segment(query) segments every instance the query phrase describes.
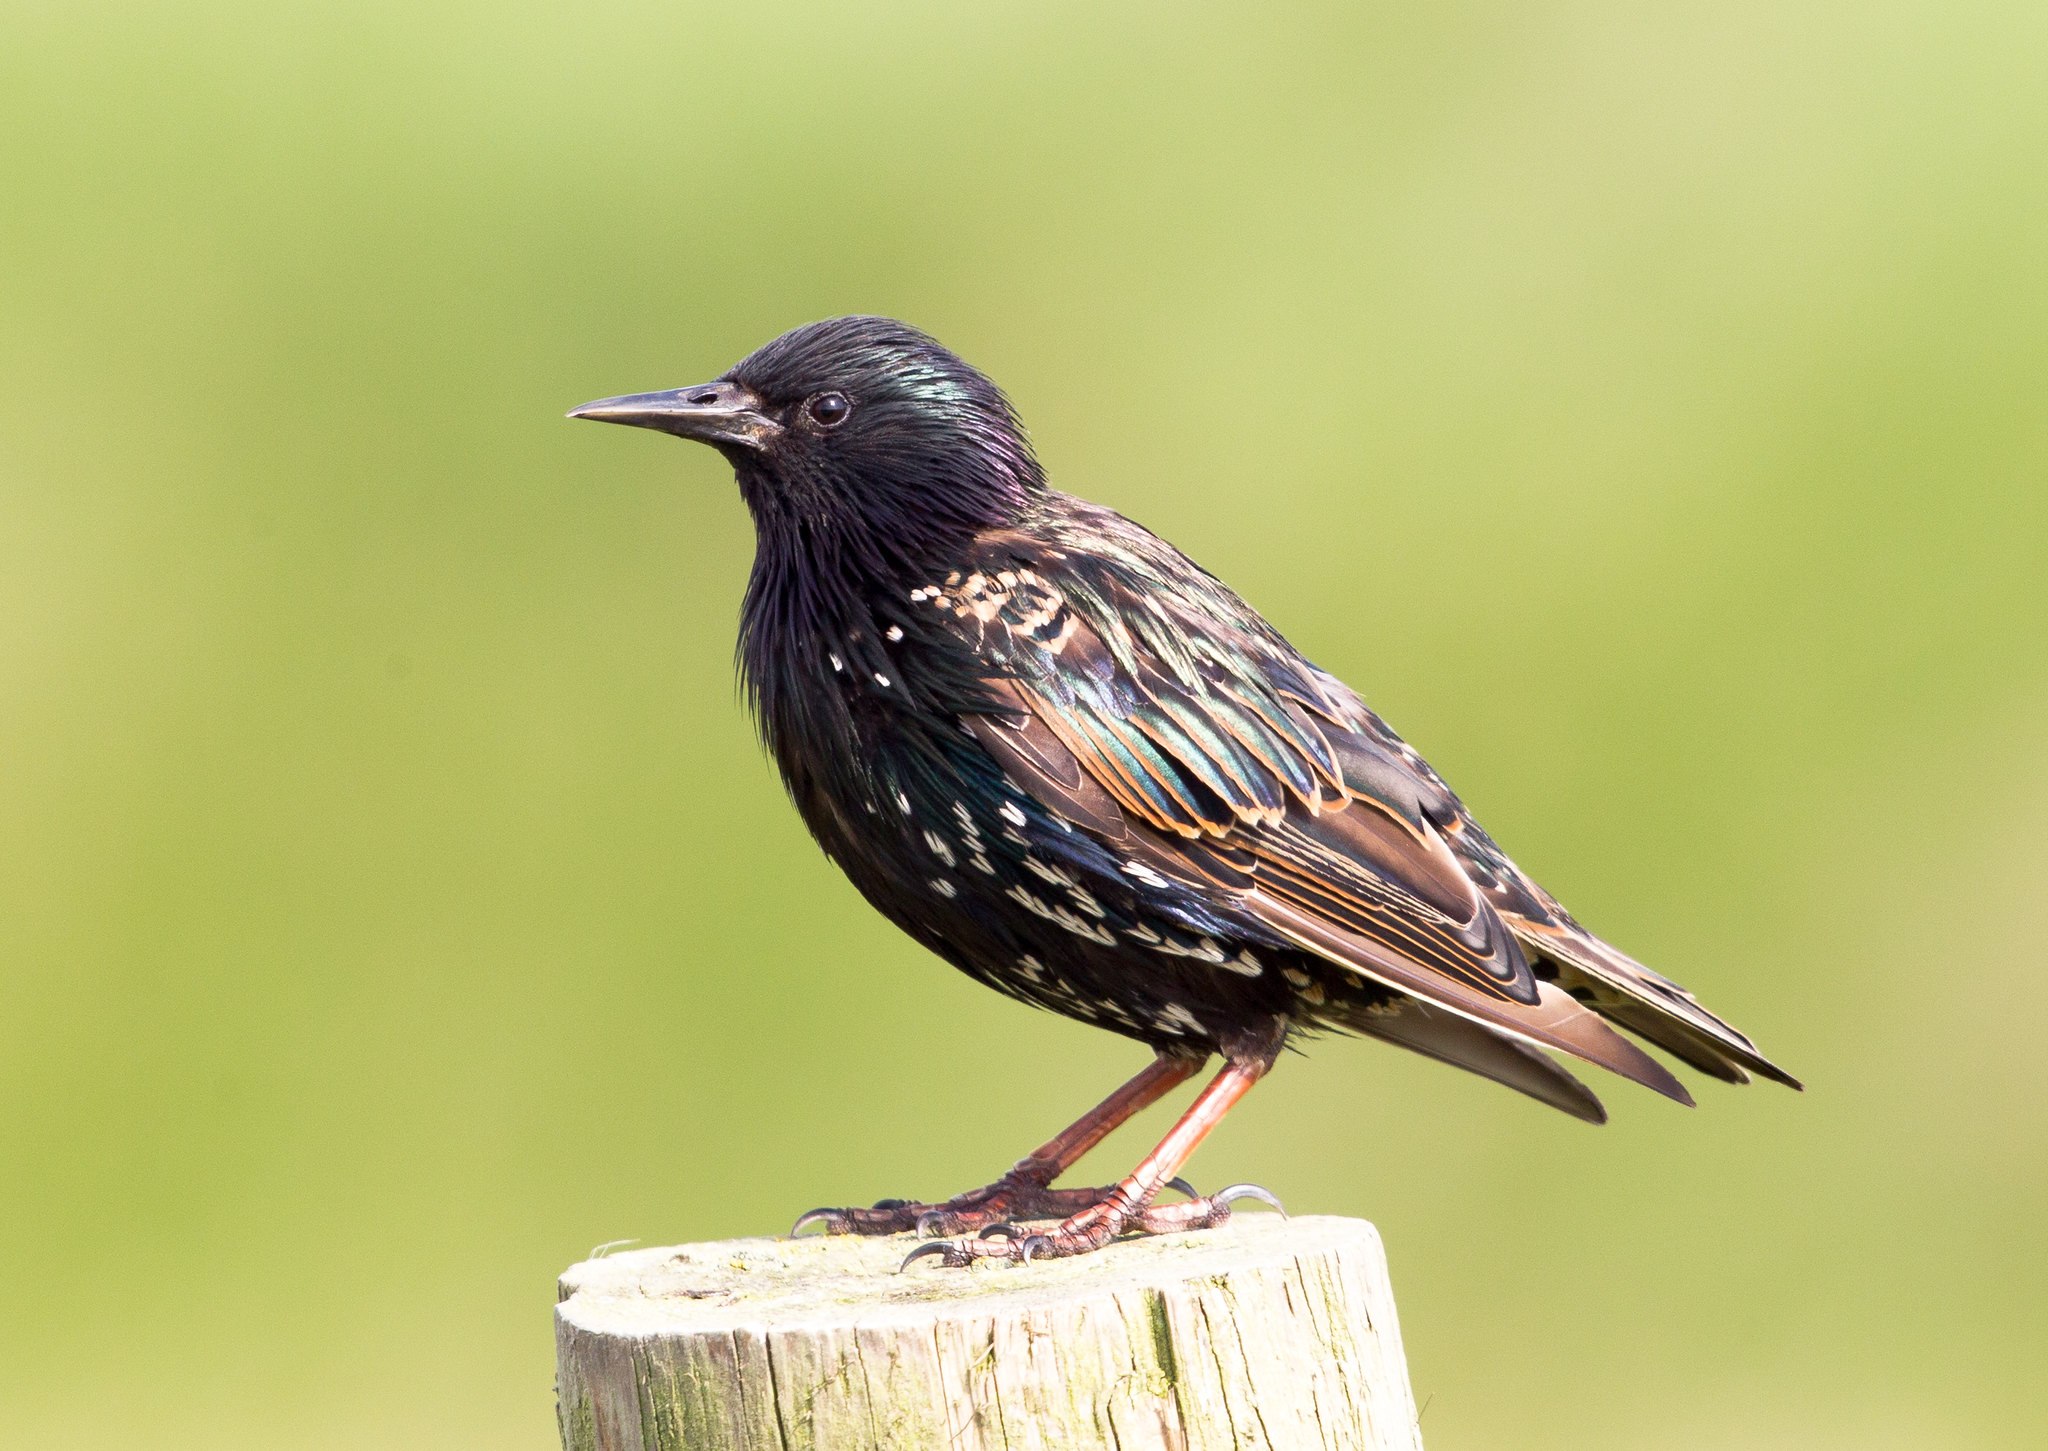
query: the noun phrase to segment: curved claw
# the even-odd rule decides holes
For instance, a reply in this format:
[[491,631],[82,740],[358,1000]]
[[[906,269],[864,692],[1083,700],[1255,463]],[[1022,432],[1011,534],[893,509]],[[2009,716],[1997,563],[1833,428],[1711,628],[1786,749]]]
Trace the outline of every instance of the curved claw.
[[1035,1234],[1025,1237],[1018,1249],[1018,1260],[1021,1265],[1029,1265],[1037,1253],[1055,1250],[1055,1245],[1051,1238],[1042,1234]]
[[896,1198],[885,1198],[875,1201],[871,1207],[875,1210],[882,1211],[891,1211],[905,1208],[912,1202],[906,1199]]
[[1288,1215],[1281,1202],[1271,1192],[1256,1184],[1240,1183],[1228,1186],[1210,1197],[1216,1204],[1229,1205],[1239,1200],[1249,1199],[1264,1203],[1279,1213],[1284,1219]]
[[896,1269],[899,1274],[908,1270],[913,1263],[922,1258],[929,1257],[938,1257],[950,1268],[964,1263],[956,1246],[949,1241],[935,1240],[922,1245],[909,1253]]
[[915,1224],[914,1231],[919,1239],[928,1239],[943,1236],[948,1232],[946,1225],[946,1210],[934,1209],[920,1214]]
[[1012,1241],[1020,1238],[1022,1233],[1016,1225],[1003,1221],[999,1221],[983,1227],[976,1235],[976,1239],[985,1240],[998,1236]]
[[842,1212],[835,1208],[817,1208],[802,1214],[791,1227],[788,1238],[798,1237],[805,1228],[815,1223],[822,1223],[828,1226],[826,1233],[830,1233],[830,1223]]
[[1162,1188],[1176,1190],[1188,1199],[1193,1200],[1201,1197],[1199,1193],[1185,1178],[1175,1177],[1167,1182]]

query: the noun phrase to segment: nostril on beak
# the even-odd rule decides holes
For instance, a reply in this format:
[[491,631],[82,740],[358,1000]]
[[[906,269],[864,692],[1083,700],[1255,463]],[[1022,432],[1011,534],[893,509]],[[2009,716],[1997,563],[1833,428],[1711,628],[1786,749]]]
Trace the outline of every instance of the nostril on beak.
[[703,390],[690,397],[688,401],[694,405],[708,405],[718,402],[718,394],[716,390]]

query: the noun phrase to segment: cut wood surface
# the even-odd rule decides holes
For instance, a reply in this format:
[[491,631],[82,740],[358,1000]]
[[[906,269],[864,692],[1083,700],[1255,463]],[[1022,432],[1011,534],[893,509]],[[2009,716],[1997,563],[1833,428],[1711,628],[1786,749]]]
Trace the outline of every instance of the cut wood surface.
[[1421,1445],[1381,1243],[1370,1223],[1344,1218],[1243,1215],[1218,1230],[1120,1242],[1092,1255],[1020,1266],[895,1269],[914,1239],[754,1239],[630,1251],[577,1264],[561,1277],[557,1313],[559,1419],[565,1451],[830,1451],[1151,1448],[1418,1449]]

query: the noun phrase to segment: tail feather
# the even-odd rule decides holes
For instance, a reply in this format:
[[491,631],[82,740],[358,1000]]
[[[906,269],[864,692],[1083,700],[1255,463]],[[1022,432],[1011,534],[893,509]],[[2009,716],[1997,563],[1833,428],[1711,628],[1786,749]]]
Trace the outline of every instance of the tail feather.
[[1334,999],[1321,1011],[1321,1020],[1332,1027],[1385,1041],[1487,1078],[1588,1123],[1603,1124],[1608,1116],[1598,1097],[1578,1079],[1540,1051],[1491,1030],[1471,1020],[1404,994],[1390,993],[1383,999]]
[[1625,1077],[1689,1107],[1695,1101],[1665,1066],[1555,984],[1530,979],[1538,994],[1535,1004],[1486,994],[1444,973],[1433,971],[1370,937],[1333,924],[1279,898],[1256,891],[1247,897],[1263,923],[1298,945],[1382,987],[1419,998],[1439,1008],[1535,1046],[1566,1052]]
[[1699,1070],[1727,1082],[1746,1083],[1751,1072],[1799,1091],[1801,1082],[1763,1056],[1746,1036],[1700,1005],[1690,992],[1573,925],[1537,922],[1507,914],[1508,927],[1532,955],[1538,978],[1549,980],[1594,1011]]

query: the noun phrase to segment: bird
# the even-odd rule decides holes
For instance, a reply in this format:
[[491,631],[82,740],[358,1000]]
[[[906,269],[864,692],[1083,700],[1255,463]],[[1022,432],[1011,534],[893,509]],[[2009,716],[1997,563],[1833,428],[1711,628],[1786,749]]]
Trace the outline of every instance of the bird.
[[[1604,1122],[1602,1102],[1551,1053],[1593,1064],[1688,1106],[1691,1094],[1636,1038],[1715,1080],[1802,1085],[1686,990],[1594,936],[1506,856],[1434,769],[1347,685],[1311,662],[1231,588],[1139,523],[1051,486],[1012,402],[994,382],[922,331],[884,316],[844,316],[796,327],[702,385],[598,399],[567,416],[654,430],[712,446],[730,463],[757,537],[740,613],[737,654],[747,702],[792,802],[818,844],[874,908],[943,961],[1006,996],[1134,1040],[1153,1053],[1143,1070],[991,1183],[947,1199],[812,1210],[795,1223],[834,1234],[919,1234],[921,1256],[952,1267],[1088,1254],[1125,1237],[1216,1227],[1244,1200],[1279,1202],[1255,1184],[1197,1194],[1180,1175],[1198,1143],[1292,1046],[1333,1033],[1377,1039],[1488,1078],[1586,1122]],[[1198,1075],[1213,1057],[1221,1067],[1152,1151],[1114,1184],[1059,1188],[1056,1182],[1109,1132]]]

